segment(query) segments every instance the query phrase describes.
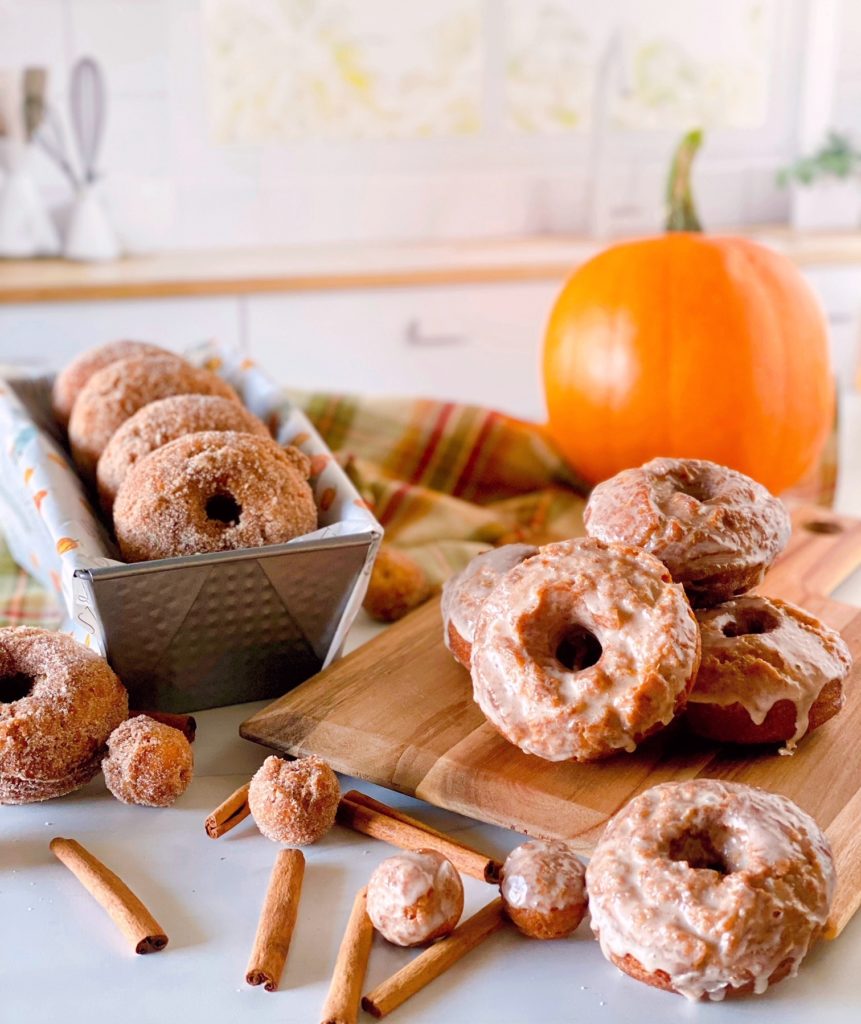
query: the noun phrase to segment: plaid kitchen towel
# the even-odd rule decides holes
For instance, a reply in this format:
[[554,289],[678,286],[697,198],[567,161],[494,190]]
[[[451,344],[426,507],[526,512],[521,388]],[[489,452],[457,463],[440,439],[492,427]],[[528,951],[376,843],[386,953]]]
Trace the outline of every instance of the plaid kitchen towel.
[[[586,487],[556,451],[541,426],[480,407],[424,399],[372,398],[326,394],[290,393],[288,397],[306,412],[386,530],[386,541],[406,551],[422,567],[430,583],[439,584],[479,552],[497,544],[519,540],[539,543],[581,535]],[[14,563],[0,539],[0,625],[34,624],[54,628],[63,618],[57,603]],[[835,448],[830,444],[818,473],[792,492],[794,500],[824,504],[831,502],[835,473]]]

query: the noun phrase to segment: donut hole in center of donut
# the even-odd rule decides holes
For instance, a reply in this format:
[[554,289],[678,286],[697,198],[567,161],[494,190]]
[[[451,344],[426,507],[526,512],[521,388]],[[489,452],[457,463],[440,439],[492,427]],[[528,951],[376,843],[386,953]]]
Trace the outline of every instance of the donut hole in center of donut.
[[576,624],[567,629],[558,642],[555,651],[555,657],[567,670],[576,672],[584,670],[596,664],[601,658],[603,651],[602,645],[596,636],[582,625]]
[[722,629],[723,635],[728,638],[734,638],[746,635],[760,635],[768,633],[778,628],[779,621],[776,615],[766,608],[745,608],[732,620],[726,623]]
[[23,673],[18,673],[0,678],[0,704],[11,704],[28,696],[35,684],[35,679]]
[[715,496],[715,491],[712,485],[708,481],[693,479],[679,484],[676,488],[676,493],[682,494],[702,503],[707,501]]
[[242,512],[242,506],[230,492],[216,492],[205,503],[205,513],[208,519],[225,527],[235,526],[239,522]]
[[714,836],[705,830],[701,832],[688,832],[674,838],[670,841],[668,853],[669,859],[676,862],[683,862],[693,869],[714,871],[722,875],[729,875],[733,869],[726,858]]

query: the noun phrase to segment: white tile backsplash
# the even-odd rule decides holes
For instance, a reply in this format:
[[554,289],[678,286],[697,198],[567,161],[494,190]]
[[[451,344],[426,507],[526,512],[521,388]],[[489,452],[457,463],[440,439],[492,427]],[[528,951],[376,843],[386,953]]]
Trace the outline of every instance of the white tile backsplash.
[[[589,227],[590,192],[586,181],[587,136],[569,142],[534,139],[513,147],[511,138],[442,142],[271,145],[252,147],[214,146],[208,131],[199,0],[0,0],[0,66],[42,62],[51,68],[53,100],[64,111],[68,64],[79,55],[94,55],[105,68],[109,97],[107,133],[101,163],[108,176],[121,180],[127,203],[136,176],[148,183],[141,195],[174,193],[174,203],[161,202],[161,219],[170,205],[177,209],[170,244],[189,246],[272,244],[371,239],[454,238],[537,232],[578,232]],[[789,199],[774,183],[775,170],[793,156],[792,127],[785,109],[764,129],[755,148],[740,135],[712,135],[698,161],[694,180],[705,223],[720,226],[785,219]],[[616,139],[608,173],[614,231],[642,231],[659,225],[670,140],[638,133]],[[861,133],[861,0],[845,0],[836,81],[834,123]],[[43,163],[42,177],[52,202],[65,200],[63,181]],[[784,97],[793,93],[790,53],[775,84]],[[786,34],[798,30],[786,19]]]

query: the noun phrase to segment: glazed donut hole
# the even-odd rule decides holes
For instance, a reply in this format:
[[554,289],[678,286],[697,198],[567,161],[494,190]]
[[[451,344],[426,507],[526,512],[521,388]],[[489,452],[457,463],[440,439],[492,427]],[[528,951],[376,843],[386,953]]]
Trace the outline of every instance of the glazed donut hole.
[[729,639],[747,635],[763,635],[771,632],[780,627],[780,621],[775,613],[764,607],[741,607],[731,619],[722,626],[722,634]]
[[693,870],[705,870],[715,872],[721,875],[728,875],[737,869],[730,859],[731,855],[728,849],[728,837],[725,831],[715,827],[692,830],[671,838],[667,850],[667,858],[671,861],[685,864]]
[[203,505],[204,514],[209,521],[219,524],[226,528],[238,525],[243,511],[242,506],[233,494],[225,489],[217,491],[204,500]]

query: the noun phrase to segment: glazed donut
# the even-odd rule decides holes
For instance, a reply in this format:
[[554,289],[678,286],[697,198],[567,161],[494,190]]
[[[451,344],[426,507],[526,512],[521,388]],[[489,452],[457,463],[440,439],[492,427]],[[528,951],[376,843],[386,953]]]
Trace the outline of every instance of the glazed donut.
[[273,755],[267,757],[252,779],[249,788],[249,808],[261,833],[272,841],[302,846],[316,842],[330,830],[334,822],[340,798],[340,787],[337,776],[328,764],[314,754],[291,762]]
[[829,843],[815,821],[787,798],[740,784],[709,779],[659,784],[636,797],[610,821],[589,862],[586,873],[592,925],[605,957],[626,973],[653,986],[697,999],[705,995],[718,1001],[730,990],[764,992],[768,985],[795,973],[812,943],[821,935],[829,915],[835,878]]
[[80,787],[97,773],[107,737],[128,715],[127,692],[105,661],[69,636],[31,627],[0,628],[0,803],[23,803],[60,796]]
[[788,602],[748,594],[710,609],[697,611],[702,643],[701,665],[686,708],[686,720],[692,732],[709,739],[738,744],[785,743],[783,752],[792,752],[800,739],[839,712],[843,703],[843,682],[852,667],[851,653],[840,635],[804,610]]
[[72,454],[79,471],[89,479],[94,479],[97,462],[115,431],[136,412],[151,402],[177,394],[201,394],[216,395],[239,402],[239,398],[227,382],[212,372],[194,367],[174,356],[158,358],[139,357],[115,361],[92,375],[76,399],[69,422],[68,435]]
[[111,437],[97,464],[96,477],[100,500],[106,512],[110,514],[120,485],[132,466],[150,452],[184,435],[204,431],[233,431],[271,437],[264,423],[239,403],[216,395],[184,394],[161,399],[147,404],[122,424]]
[[107,787],[114,796],[124,803],[152,807],[168,807],[188,788],[193,776],[193,753],[189,741],[181,731],[144,715],[138,715],[120,724],[111,734],[107,742],[108,753],[101,765]]
[[583,513],[587,534],[598,539],[635,545],[655,555],[666,565],[676,582],[682,583],[694,607],[709,607],[739,595],[756,586],[790,537],[791,525],[785,506],[761,485],[741,473],[705,460],[657,458],[636,469],[625,470],[594,488]]
[[135,465],[122,483],[114,507],[114,527],[124,561],[132,562],[282,543],[317,528],[317,511],[308,481],[309,459],[296,449],[284,449],[268,438],[233,432],[203,432],[183,436],[150,453]]
[[566,843],[531,840],[514,849],[505,860],[501,873],[500,891],[507,915],[521,932],[531,937],[541,939],[555,939],[568,936],[576,930],[585,914],[587,903],[584,866]]
[[475,699],[490,722],[503,736],[526,752],[553,761],[598,759],[622,750],[631,752],[642,739],[669,723],[683,708],[698,666],[700,640],[696,620],[681,586],[673,583],[666,568],[652,555],[628,546],[583,538],[548,545],[504,575],[486,599],[479,614],[472,650],[471,672]]
[[464,569],[446,581],[443,587],[441,605],[444,627],[444,642],[457,661],[469,670],[472,646],[478,614],[486,598],[502,576],[509,570],[537,553],[538,548],[530,545],[517,543],[504,545],[479,554],[472,559]]
[[[52,409],[55,417],[64,429],[67,428],[74,403],[78,395],[93,374],[108,365],[118,360],[135,357],[172,357],[172,353],[158,346],[149,343],[127,340],[121,340],[92,348],[80,354],[56,375],[52,391]],[[174,356],[178,361],[185,362],[178,356]]]
[[460,877],[450,861],[436,850],[402,851],[384,860],[373,872],[367,886],[367,913],[374,926],[389,942],[401,946],[415,946],[429,943],[450,933],[455,927],[462,914],[464,902],[463,886]]

